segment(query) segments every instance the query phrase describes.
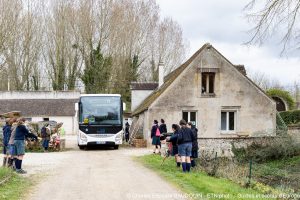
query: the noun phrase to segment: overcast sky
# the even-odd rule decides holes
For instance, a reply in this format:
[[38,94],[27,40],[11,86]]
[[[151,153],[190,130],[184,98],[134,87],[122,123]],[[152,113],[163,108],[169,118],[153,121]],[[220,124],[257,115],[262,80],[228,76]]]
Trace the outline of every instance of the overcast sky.
[[196,51],[204,44],[209,42],[234,64],[244,64],[248,71],[259,71],[267,74],[271,77],[279,80],[283,85],[288,86],[292,85],[296,81],[300,82],[300,65],[299,52],[293,52],[293,55],[285,56],[280,56],[281,47],[276,40],[271,41],[261,46],[245,46],[244,43],[250,39],[250,36],[247,32],[251,26],[245,17],[243,9],[249,0],[228,0],[224,1],[220,0],[211,0],[207,1],[201,0],[157,0],[161,10],[161,15],[165,17],[171,17],[179,23],[183,30],[184,38],[188,41],[190,46],[188,56],[192,55]]

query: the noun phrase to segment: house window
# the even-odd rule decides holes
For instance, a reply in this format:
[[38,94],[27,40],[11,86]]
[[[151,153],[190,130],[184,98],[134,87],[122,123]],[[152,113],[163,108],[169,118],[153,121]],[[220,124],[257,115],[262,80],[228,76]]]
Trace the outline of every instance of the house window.
[[43,118],[43,121],[49,121],[49,118]]
[[197,126],[197,115],[195,114],[198,114],[194,111],[183,111],[182,114],[182,120],[183,118],[186,122],[190,122],[194,125]]
[[233,132],[237,129],[235,128],[236,126],[236,111],[222,111],[221,114],[221,131],[226,132]]
[[215,84],[214,86],[215,78],[215,73],[211,72],[206,72],[208,73],[202,73],[202,94],[214,94]]

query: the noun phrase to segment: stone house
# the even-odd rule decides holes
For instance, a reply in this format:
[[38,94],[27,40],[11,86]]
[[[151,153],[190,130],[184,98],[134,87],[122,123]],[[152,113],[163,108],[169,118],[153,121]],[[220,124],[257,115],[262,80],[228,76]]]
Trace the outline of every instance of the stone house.
[[28,91],[24,92],[18,91],[12,92],[0,92],[0,113],[5,113],[11,111],[21,111],[21,116],[25,118],[29,121],[37,122],[42,121],[50,121],[63,122],[66,134],[72,134],[76,133],[76,127],[77,120],[75,117],[75,103],[79,101],[80,93],[78,92],[62,92],[64,91],[56,92],[48,92],[38,91],[32,92]]
[[[198,135],[201,141],[212,140],[217,144],[224,143],[224,139],[233,139],[248,136],[248,138],[260,135],[275,135],[276,125],[276,104],[268,95],[247,77],[244,66],[240,65],[234,65],[210,44],[205,44],[183,64],[164,78],[164,82],[146,98],[142,102],[132,113],[134,126],[131,131],[142,130],[145,138],[150,138],[150,132],[152,125],[154,119],[160,120],[161,118],[165,119],[169,131],[171,132],[170,128],[172,123],[179,123],[180,118],[195,124],[199,131]],[[220,142],[216,143],[217,138]]]

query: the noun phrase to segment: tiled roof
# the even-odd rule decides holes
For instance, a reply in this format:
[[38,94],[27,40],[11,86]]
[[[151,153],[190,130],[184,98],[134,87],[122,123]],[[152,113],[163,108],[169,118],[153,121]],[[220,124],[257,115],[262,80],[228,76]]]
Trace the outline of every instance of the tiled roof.
[[131,85],[131,89],[134,90],[154,90],[158,87],[158,83],[148,83],[136,82],[132,82]]
[[0,99],[0,113],[4,113],[9,112],[14,110],[19,111],[20,111],[22,116],[74,116],[75,114],[75,103],[79,101],[79,99]]

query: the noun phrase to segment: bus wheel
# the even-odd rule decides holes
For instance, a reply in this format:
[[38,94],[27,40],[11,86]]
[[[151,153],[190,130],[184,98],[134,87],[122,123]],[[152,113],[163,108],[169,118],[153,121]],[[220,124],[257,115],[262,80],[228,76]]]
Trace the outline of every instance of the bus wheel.
[[84,146],[78,145],[80,150],[84,150],[85,149]]
[[119,147],[119,145],[115,145],[114,148],[114,149],[118,149]]

